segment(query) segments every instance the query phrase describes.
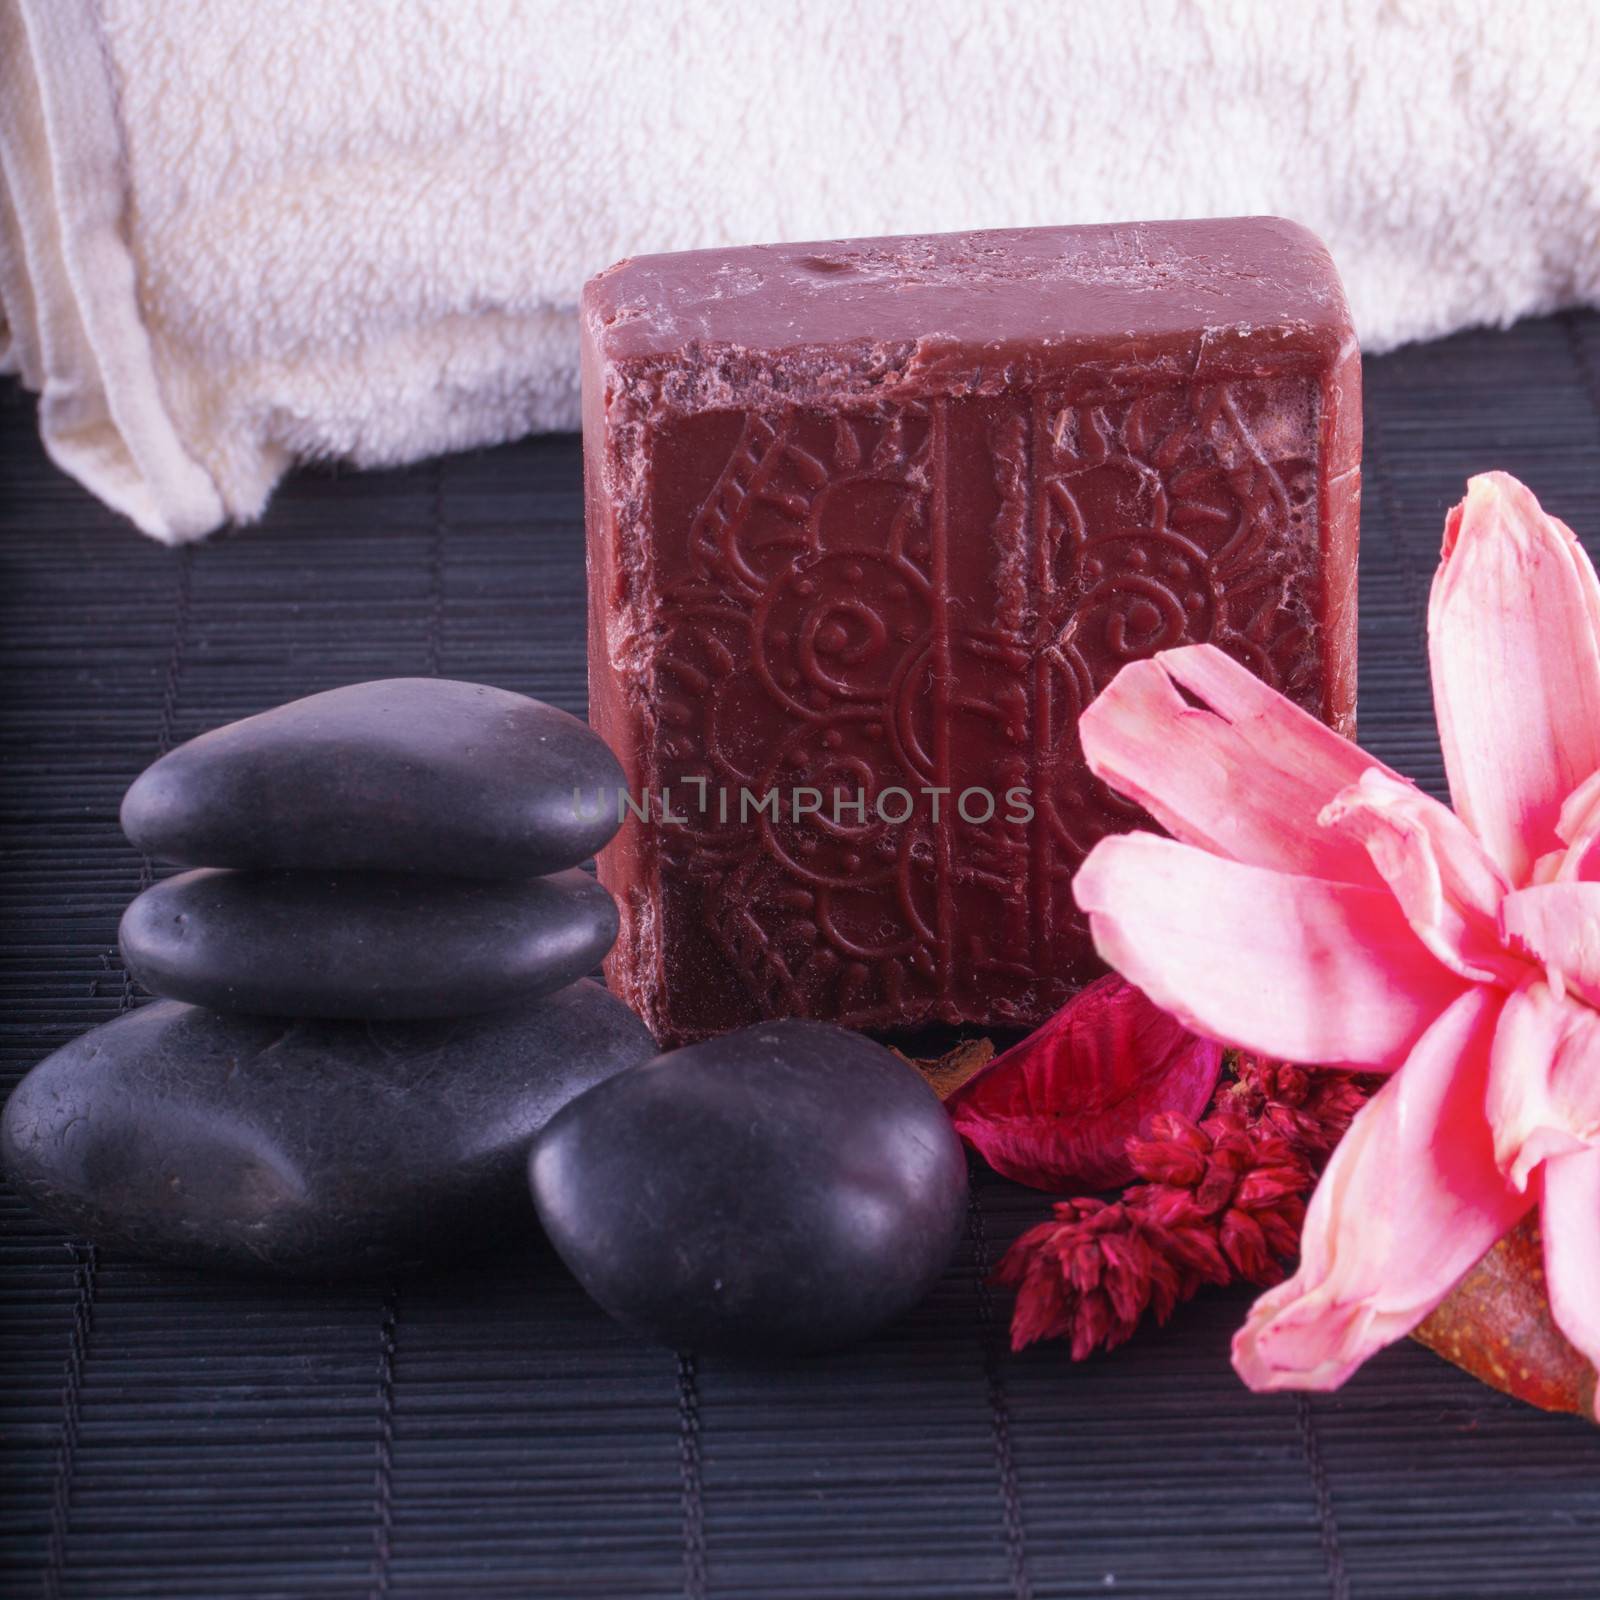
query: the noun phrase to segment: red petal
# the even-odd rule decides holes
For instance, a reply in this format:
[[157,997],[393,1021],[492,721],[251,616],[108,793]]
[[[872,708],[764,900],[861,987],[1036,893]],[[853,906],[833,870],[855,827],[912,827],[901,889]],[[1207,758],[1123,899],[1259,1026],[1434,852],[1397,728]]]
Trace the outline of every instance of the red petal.
[[1091,984],[1045,1025],[968,1081],[946,1103],[959,1134],[996,1172],[1022,1183],[1046,1190],[1115,1188],[1135,1176],[1126,1145],[1160,1112],[1175,1111],[1197,1119],[1208,1106],[1222,1066],[1223,1047],[1197,1037],[1114,974]]
[[1221,1227],[1221,1244],[1226,1257],[1241,1276],[1247,1279],[1255,1279],[1263,1273],[1272,1259],[1264,1232],[1259,1222],[1247,1212],[1234,1207],[1223,1216]]
[[1064,1286],[1059,1277],[1046,1270],[1027,1271],[1021,1282],[1013,1315],[1011,1334],[1013,1350],[1020,1350],[1032,1343],[1066,1334],[1072,1326],[1071,1313]]

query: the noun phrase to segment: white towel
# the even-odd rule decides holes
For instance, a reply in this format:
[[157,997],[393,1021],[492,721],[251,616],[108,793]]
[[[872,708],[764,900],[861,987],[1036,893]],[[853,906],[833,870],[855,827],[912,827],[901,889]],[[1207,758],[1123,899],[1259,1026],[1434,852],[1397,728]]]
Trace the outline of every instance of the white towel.
[[1281,212],[1311,225],[1339,260],[1367,349],[1600,298],[1600,16],[1586,0],[934,0],[203,0],[0,0],[0,363],[42,393],[41,430],[55,460],[152,535],[174,543],[259,514],[280,474],[298,457],[389,463],[577,423],[575,300],[584,277],[622,255],[719,243],[1187,215]]

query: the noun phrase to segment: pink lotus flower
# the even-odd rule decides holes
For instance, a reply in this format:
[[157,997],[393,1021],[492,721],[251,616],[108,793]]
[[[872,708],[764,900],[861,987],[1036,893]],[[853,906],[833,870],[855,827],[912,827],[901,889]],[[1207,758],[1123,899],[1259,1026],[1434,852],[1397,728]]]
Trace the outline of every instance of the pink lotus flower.
[[1541,1206],[1549,1303],[1559,1328],[1587,1360],[1600,1367],[1600,865],[1600,582],[1575,537],[1511,476],[1477,476],[1448,519],[1429,609],[1429,645],[1436,712],[1454,809],[1443,806],[1296,707],[1210,645],[1178,649],[1126,667],[1081,718],[1082,743],[1094,773],[1149,811],[1172,837],[1137,832],[1102,840],[1082,866],[1074,885],[1103,958],[1196,1032],[1272,1057],[1392,1073],[1340,1142],[1309,1205],[1297,1274],[1260,1298],[1234,1342],[1234,1365],[1253,1389],[1335,1388],[1371,1354],[1414,1329],[1493,1243],[1535,1205]]

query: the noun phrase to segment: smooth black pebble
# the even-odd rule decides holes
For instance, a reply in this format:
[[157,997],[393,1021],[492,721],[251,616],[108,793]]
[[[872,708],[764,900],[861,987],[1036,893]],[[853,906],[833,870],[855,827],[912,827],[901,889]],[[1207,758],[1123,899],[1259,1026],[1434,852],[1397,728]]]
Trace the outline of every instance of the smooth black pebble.
[[327,1277],[384,1270],[465,1254],[533,1230],[524,1174],[531,1136],[569,1099],[654,1051],[649,1034],[629,1009],[594,982],[583,981],[533,1004],[486,1017],[408,1024],[285,1022],[225,1015],[174,1002],[153,1003],[79,1038],[40,1063],[17,1085],[0,1120],[0,1163],[21,1194],[55,1226],[113,1249],[185,1265]]
[[617,909],[606,890],[581,870],[510,883],[356,872],[252,873],[200,868],[157,883],[134,900],[123,915],[119,935],[123,958],[133,976],[153,993],[215,1008],[277,1016],[379,1019],[441,1017],[489,1010],[552,992],[593,970],[617,937]]
[[602,740],[578,718],[537,700],[491,686],[442,679],[400,678],[351,685],[307,697],[206,733],[167,753],[134,781],[122,804],[122,825],[129,839],[147,855],[183,864],[259,869],[344,868],[492,878],[533,876],[575,866],[604,845],[616,831],[621,768]]
[[968,1193],[965,1157],[944,1108],[916,1070],[860,1034],[822,1023],[792,1020],[759,1025],[672,1052],[617,1075],[563,1109],[536,1140],[529,1162],[532,1191],[549,1238],[588,1293],[613,1316],[675,1348],[761,1355],[839,1347],[864,1337],[923,1299],[945,1270],[964,1224]]

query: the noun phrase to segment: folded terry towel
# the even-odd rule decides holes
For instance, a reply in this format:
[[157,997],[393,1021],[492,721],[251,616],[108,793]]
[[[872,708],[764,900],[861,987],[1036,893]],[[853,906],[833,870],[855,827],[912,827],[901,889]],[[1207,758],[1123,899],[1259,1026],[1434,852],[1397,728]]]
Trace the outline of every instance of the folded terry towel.
[[1341,265],[1367,349],[1600,298],[1600,101],[1592,82],[1600,17],[1580,0],[1324,0],[1121,0],[1109,7],[1035,0],[624,0],[271,0],[0,0],[0,363],[41,393],[40,428],[55,460],[152,535],[174,543],[259,513],[280,473],[297,457],[388,463],[577,423],[575,300],[585,276],[625,254],[732,242],[1261,211],[1291,215],[1323,234]]

